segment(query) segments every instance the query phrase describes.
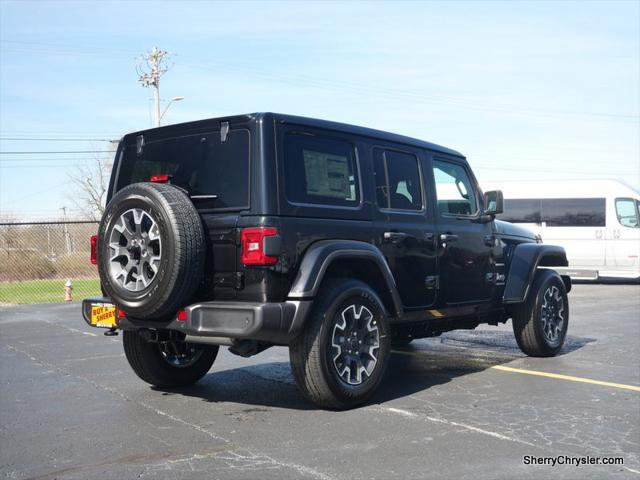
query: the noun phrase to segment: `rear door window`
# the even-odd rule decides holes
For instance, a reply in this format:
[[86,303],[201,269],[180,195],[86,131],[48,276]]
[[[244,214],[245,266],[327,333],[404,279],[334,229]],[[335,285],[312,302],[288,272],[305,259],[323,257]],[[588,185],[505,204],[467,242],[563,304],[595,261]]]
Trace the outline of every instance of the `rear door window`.
[[183,136],[163,139],[143,144],[140,153],[135,145],[128,146],[125,150],[119,173],[118,189],[132,183],[145,182],[155,175],[171,175],[170,182],[188,191],[191,196],[206,196],[217,195],[216,199],[201,199],[196,202],[196,206],[201,209],[243,209],[249,207],[249,193],[250,135],[248,130],[240,129],[230,130],[225,141],[221,141],[219,131],[203,134]]
[[285,138],[284,158],[285,178],[285,190],[288,201],[300,204],[313,204],[348,207],[357,207],[360,202],[360,193],[356,160],[353,145],[347,141],[325,137],[294,133],[286,133]]
[[423,201],[418,160],[415,155],[398,151],[376,148],[373,153],[374,159],[374,172],[376,184],[376,198],[378,206],[383,209],[420,211],[423,207]]

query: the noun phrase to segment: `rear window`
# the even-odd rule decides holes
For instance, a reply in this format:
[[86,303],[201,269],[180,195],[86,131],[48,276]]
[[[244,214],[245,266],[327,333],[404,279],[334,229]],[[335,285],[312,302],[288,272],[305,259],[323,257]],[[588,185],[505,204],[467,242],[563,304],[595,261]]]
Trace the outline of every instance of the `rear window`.
[[285,137],[284,160],[286,197],[290,202],[308,204],[315,204],[337,206],[357,206],[360,200],[360,196],[355,158],[353,145],[348,142],[336,139],[289,133]]
[[249,207],[249,173],[250,135],[248,130],[238,129],[229,131],[225,142],[221,141],[219,130],[204,134],[176,137],[145,143],[138,154],[136,145],[129,146],[125,149],[117,185],[118,189],[132,183],[149,181],[150,177],[156,175],[171,175],[171,183],[188,191],[191,196],[217,195],[217,199],[199,199],[195,205],[201,209],[241,209]]

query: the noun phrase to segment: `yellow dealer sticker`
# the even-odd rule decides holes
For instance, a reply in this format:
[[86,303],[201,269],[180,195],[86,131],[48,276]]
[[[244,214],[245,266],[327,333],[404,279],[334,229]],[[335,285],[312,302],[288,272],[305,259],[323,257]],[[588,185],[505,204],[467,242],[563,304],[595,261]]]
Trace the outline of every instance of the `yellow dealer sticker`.
[[115,306],[96,306],[92,305],[91,310],[91,325],[98,327],[107,328],[116,327],[116,311]]

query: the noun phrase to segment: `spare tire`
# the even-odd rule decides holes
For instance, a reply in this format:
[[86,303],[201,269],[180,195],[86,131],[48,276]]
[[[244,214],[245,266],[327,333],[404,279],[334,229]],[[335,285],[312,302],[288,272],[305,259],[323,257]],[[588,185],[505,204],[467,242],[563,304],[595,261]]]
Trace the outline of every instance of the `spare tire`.
[[205,259],[205,236],[201,219],[190,198],[180,189],[169,184],[137,183],[125,187],[116,193],[107,206],[99,227],[97,256],[99,274],[104,293],[122,310],[129,316],[142,319],[165,319],[172,316],[192,299],[202,279]]

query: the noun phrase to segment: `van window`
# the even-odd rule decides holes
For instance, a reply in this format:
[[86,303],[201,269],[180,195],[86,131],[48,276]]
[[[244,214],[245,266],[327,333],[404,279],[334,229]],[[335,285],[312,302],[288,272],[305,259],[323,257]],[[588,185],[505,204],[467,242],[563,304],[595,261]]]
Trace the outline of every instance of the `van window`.
[[541,199],[542,220],[548,226],[554,226],[573,227],[580,226],[591,227],[606,226],[605,217],[606,212],[605,207],[606,202],[605,198],[575,198],[569,199],[566,198],[562,199]]
[[514,223],[541,223],[541,199],[504,199],[504,213],[500,215],[500,219],[506,221]]
[[242,129],[231,129],[224,144],[220,139],[220,133],[216,131],[207,134],[191,135],[162,139],[144,144],[141,154],[137,154],[135,145],[127,146],[124,151],[117,186],[118,190],[132,183],[149,181],[151,176],[167,174],[171,176],[171,183],[188,191],[190,195],[218,195],[217,199],[198,200],[196,207],[203,209],[249,208],[249,131]]
[[359,185],[354,150],[354,146],[350,143],[342,140],[306,135],[289,133],[285,135],[284,156],[285,180],[286,197],[290,202],[339,206],[358,206],[360,199]]
[[616,212],[619,223],[623,226],[633,228],[640,228],[640,201],[629,198],[619,198],[615,200]]
[[538,198],[536,199],[504,199],[504,213],[498,216],[502,220],[517,223],[544,223],[548,226],[577,227],[582,226],[588,227],[605,226],[606,216],[606,198]]
[[423,204],[421,183],[417,157],[415,155],[396,151],[374,148],[374,172],[376,184],[376,197],[378,206],[385,209],[422,211]]
[[474,215],[478,210],[475,190],[471,181],[465,169],[460,165],[439,160],[434,160],[433,164],[433,168],[435,180],[438,209],[441,214],[448,215]]

